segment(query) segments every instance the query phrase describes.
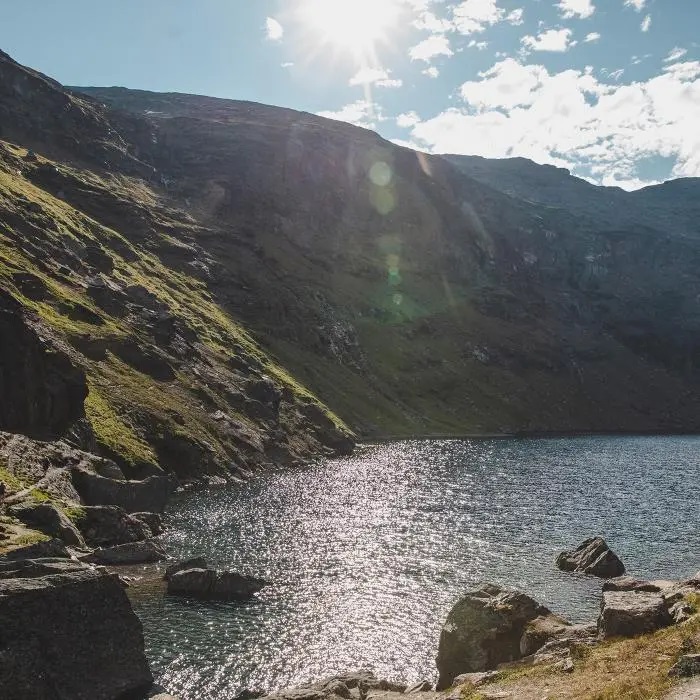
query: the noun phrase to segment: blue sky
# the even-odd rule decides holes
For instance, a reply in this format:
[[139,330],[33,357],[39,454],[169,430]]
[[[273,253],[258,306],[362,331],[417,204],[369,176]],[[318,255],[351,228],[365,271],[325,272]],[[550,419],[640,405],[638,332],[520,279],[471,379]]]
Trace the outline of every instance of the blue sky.
[[0,15],[0,47],[16,59],[71,85],[116,85],[153,90],[189,92],[286,106],[345,120],[374,129],[395,142],[429,151],[477,154],[490,157],[521,156],[570,168],[576,174],[596,182],[633,188],[674,177],[700,175],[700,0],[258,0],[2,0]]

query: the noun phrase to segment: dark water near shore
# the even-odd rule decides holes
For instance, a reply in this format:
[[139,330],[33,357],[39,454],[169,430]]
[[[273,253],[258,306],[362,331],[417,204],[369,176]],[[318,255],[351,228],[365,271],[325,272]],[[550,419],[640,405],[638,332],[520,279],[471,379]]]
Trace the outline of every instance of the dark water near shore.
[[432,678],[440,624],[453,602],[467,589],[484,580],[524,589],[555,610],[579,622],[595,618],[601,583],[595,579],[559,573],[552,565],[557,551],[600,533],[622,557],[630,573],[646,577],[680,577],[700,570],[699,525],[700,437],[589,437],[579,438],[470,441],[408,441],[361,447],[352,458],[327,461],[306,469],[262,474],[246,485],[182,496],[170,507],[166,545],[175,556],[204,554],[212,564],[258,575],[275,582],[255,601],[243,604],[209,604],[177,599],[144,599],[135,604],[144,625],[149,658],[160,683],[186,700],[231,699],[243,688],[269,690],[360,667],[371,668],[380,676],[406,680]]

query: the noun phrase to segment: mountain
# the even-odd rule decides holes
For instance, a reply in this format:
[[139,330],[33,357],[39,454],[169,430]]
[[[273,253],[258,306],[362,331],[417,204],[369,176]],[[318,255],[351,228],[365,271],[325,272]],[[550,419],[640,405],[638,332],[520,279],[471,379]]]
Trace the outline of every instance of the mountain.
[[[520,160],[495,161],[418,153],[389,143],[373,132],[304,113],[240,101],[112,88],[66,88],[2,55],[0,61],[0,284],[5,312],[30,350],[17,355],[3,343],[1,364],[35,378],[36,410],[0,418],[0,429],[76,435],[143,475],[154,466],[187,474],[203,470],[214,474],[351,447],[350,429],[360,436],[574,431],[697,431],[700,424],[700,358],[698,180],[677,181],[633,193],[590,185],[554,168]],[[3,378],[11,396],[20,395],[16,371],[7,369]],[[72,408],[48,430],[49,417],[62,400]],[[59,364],[30,360],[43,347]]]

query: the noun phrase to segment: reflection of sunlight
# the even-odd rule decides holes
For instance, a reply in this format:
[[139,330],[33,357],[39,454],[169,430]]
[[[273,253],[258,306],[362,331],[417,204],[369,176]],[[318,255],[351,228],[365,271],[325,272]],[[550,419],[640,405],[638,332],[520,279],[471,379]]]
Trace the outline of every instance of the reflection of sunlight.
[[388,31],[398,18],[399,10],[399,0],[304,0],[301,11],[304,23],[321,36],[322,40],[337,47],[349,49],[359,57],[368,55],[377,43],[385,39]]

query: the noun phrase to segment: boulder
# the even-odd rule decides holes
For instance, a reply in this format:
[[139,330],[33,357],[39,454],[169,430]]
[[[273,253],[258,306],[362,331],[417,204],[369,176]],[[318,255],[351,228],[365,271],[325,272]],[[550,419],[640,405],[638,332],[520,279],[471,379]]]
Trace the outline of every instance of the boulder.
[[106,477],[81,467],[76,467],[71,470],[72,482],[82,501],[88,505],[118,505],[129,513],[140,512],[162,512],[170,496],[174,491],[177,485],[176,479],[172,475],[152,476],[142,480],[123,480]]
[[60,697],[75,700],[112,700],[116,698],[144,697],[153,681],[145,656],[142,628],[116,575],[71,562],[52,564],[64,568],[51,574],[36,570],[34,575],[23,577],[22,567],[29,573],[27,562],[20,562],[15,573],[5,568],[0,579],[0,697],[15,700],[48,700]]
[[665,601],[661,594],[648,592],[622,591],[605,591],[603,595],[600,615],[598,621],[598,627],[601,637],[605,639],[618,636],[631,637],[656,630],[672,624],[672,619]]
[[620,576],[604,581],[602,591],[632,591],[658,593],[672,586],[674,582],[666,581],[649,581],[635,578],[631,576]]
[[610,578],[622,576],[625,572],[624,564],[608,546],[604,539],[600,537],[595,537],[586,540],[572,552],[561,552],[556,559],[556,566],[563,571],[572,572],[579,572],[604,578]]
[[63,558],[70,559],[71,555],[62,540],[57,539],[52,539],[21,547],[14,549],[0,556],[0,562],[7,561],[14,561],[22,559]]
[[166,530],[161,515],[158,513],[144,512],[137,512],[131,514],[133,518],[137,519],[147,526],[153,536],[157,536],[161,534]]
[[110,505],[108,506],[89,506],[82,508],[83,512],[78,522],[78,526],[87,543],[93,547],[110,546],[145,540],[152,535],[150,529],[142,520],[134,518],[119,506]]
[[97,549],[89,555],[81,557],[81,561],[103,565],[133,565],[160,562],[167,558],[163,549],[151,541],[141,541],[123,544],[111,547]]
[[238,600],[250,598],[268,584],[260,579],[227,571],[218,571],[211,569],[194,568],[177,571],[167,579],[167,592],[172,595],[197,597],[198,598],[216,600]]
[[520,639],[520,652],[521,656],[528,656],[535,653],[547,643],[553,640],[561,638],[565,636],[572,626],[569,622],[553,614],[541,615],[526,623]]
[[50,503],[24,503],[10,508],[10,514],[29,526],[37,529],[49,536],[61,539],[67,545],[81,548],[85,548],[86,544],[80,532],[70,520],[54,505]]
[[550,611],[522,592],[505,590],[495,585],[487,584],[463,597],[450,611],[441,632],[437,660],[439,675],[437,690],[449,688],[456,676],[466,673],[493,670],[501,663],[513,661],[522,658],[520,643],[527,624],[538,617],[551,615]]
[[692,654],[686,654],[680,657],[676,663],[669,671],[668,675],[672,677],[688,677],[700,675],[700,654],[696,653]]
[[174,574],[187,569],[206,569],[208,568],[206,560],[202,557],[193,558],[175,563],[167,567],[164,575],[164,579],[167,580]]

